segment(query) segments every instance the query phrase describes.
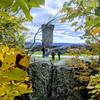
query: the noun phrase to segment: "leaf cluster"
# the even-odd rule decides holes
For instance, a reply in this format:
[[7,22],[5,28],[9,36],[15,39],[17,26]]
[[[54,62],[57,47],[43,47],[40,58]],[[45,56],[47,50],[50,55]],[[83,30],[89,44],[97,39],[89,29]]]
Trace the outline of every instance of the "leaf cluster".
[[100,73],[98,74],[94,75],[96,76],[91,76],[90,79],[89,83],[87,87],[88,90],[89,88],[89,93],[91,96],[90,95],[90,100],[97,100],[95,99],[99,100],[100,98],[99,99],[100,95],[99,97],[100,93]]
[[29,57],[22,51],[16,48],[10,48],[7,46],[0,46],[0,99],[3,100],[13,100],[15,96],[17,96],[21,95],[25,93],[31,93],[32,91],[31,83],[29,82],[29,78],[28,74],[26,70],[29,66]]
[[11,9],[11,11],[15,12],[19,12],[17,11],[21,9],[24,13],[27,19],[30,19],[28,20],[32,21],[32,16],[30,14],[30,10],[32,7],[36,7],[41,6],[39,5],[44,3],[44,0],[0,0],[0,9],[5,9],[6,10]]
[[[61,11],[62,13],[63,11],[66,15],[65,17],[60,20],[63,20],[63,22],[67,20],[71,22],[72,22],[72,27],[73,25],[77,27],[76,30],[77,32],[77,30],[86,29],[90,29],[91,26],[100,27],[100,19],[99,21],[100,17],[100,4],[99,0],[70,0],[70,1],[65,3]],[[72,21],[76,19],[76,18],[78,18],[78,20],[76,21]],[[83,22],[83,24],[78,25],[79,22],[80,24],[80,20],[82,24]],[[85,18],[85,23],[84,21]]]
[[0,43],[6,45],[6,44],[10,46],[17,46],[21,48],[25,47],[24,46],[24,39],[25,41],[23,34],[22,35],[23,31],[27,31],[27,30],[23,24],[26,20],[20,16],[20,17],[11,16],[8,12],[2,11],[0,11]]

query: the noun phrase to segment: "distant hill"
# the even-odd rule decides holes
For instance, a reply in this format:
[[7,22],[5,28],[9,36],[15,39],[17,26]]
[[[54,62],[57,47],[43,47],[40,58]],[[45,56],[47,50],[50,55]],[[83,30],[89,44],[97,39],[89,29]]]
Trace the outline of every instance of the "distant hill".
[[50,45],[53,46],[59,46],[57,47],[62,46],[67,46],[65,47],[69,46],[67,47],[72,46],[82,46],[86,44],[83,43],[54,43]]
[[[55,47],[59,47],[66,46],[64,47],[77,46],[83,46],[87,44],[84,43],[53,43],[48,46]],[[26,47],[28,48],[33,44],[31,42],[26,42]],[[40,42],[36,43],[35,42],[34,46],[42,46],[42,43],[38,43]]]

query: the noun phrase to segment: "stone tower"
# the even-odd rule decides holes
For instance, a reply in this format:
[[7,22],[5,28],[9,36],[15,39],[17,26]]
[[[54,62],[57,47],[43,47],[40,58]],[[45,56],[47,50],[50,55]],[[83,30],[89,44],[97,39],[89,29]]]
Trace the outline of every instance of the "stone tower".
[[43,24],[41,28],[42,28],[42,45],[44,46],[48,46],[53,43],[53,35],[54,25],[48,24],[50,25],[44,24]]

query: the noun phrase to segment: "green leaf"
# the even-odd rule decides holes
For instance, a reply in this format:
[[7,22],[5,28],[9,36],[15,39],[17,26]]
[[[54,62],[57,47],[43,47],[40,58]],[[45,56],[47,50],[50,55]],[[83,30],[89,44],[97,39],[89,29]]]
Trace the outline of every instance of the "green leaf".
[[23,11],[27,19],[28,18],[31,22],[32,20],[32,16],[30,14],[30,9],[33,7],[37,7],[44,3],[44,0],[29,0],[31,1],[27,0],[21,0],[19,1],[17,0],[20,7]]
[[97,84],[95,87],[100,89],[100,84]]
[[86,0],[80,0],[80,6],[83,5],[84,6],[86,2]]
[[27,0],[29,7],[30,8],[34,7],[38,7],[43,4],[44,4],[45,0]]
[[96,90],[92,90],[91,93],[94,94],[98,91]]
[[22,70],[23,69],[16,68],[15,69],[7,71],[4,75],[7,77],[8,77],[8,79],[12,80],[23,81],[26,79],[24,78],[28,76],[27,72]]
[[94,23],[93,24],[93,20],[92,16],[87,16],[86,21],[86,27],[89,27],[93,25]]
[[72,26],[76,26],[78,22],[76,22],[78,21],[74,22],[70,25]]
[[96,6],[96,0],[90,0],[89,5],[90,7],[95,8]]
[[13,3],[12,11],[15,12],[17,11],[19,6],[18,1],[19,0],[16,0],[14,4]]
[[84,27],[81,25],[74,30],[76,31],[80,30]]
[[100,22],[99,22],[97,23],[96,23],[95,27],[100,27]]
[[72,2],[73,4],[73,0],[68,1],[70,2],[65,2],[63,6],[65,8],[71,5]]
[[96,7],[95,11],[95,15],[99,16],[100,18],[100,7]]
[[[8,13],[4,11],[0,11],[0,16],[4,18],[10,17],[9,16],[9,14]],[[0,24],[1,24],[1,23],[0,22]]]
[[100,27],[100,16],[98,16],[95,18],[94,25],[95,23],[95,27]]
[[14,0],[0,0],[0,8],[6,8],[12,5],[13,1]]
[[30,19],[28,20],[32,21],[32,16],[30,14],[29,8],[26,2],[24,1],[26,0],[16,0],[15,5],[14,3],[15,8],[13,8],[14,11],[18,10],[18,4],[20,8],[21,8],[25,15],[27,19]]

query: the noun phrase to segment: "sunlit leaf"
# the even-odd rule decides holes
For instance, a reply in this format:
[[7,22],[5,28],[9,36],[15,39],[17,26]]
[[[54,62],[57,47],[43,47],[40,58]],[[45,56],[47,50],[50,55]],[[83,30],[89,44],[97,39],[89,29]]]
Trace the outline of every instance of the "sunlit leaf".
[[90,0],[89,5],[91,7],[95,8],[96,6],[96,1],[94,0]]
[[99,28],[94,28],[91,30],[92,34],[98,34],[99,36],[100,32],[100,28],[98,27]]
[[7,54],[6,54],[4,58],[3,63],[2,65],[3,69],[8,69],[15,66],[16,62],[16,58],[15,55],[11,54],[13,55],[9,54],[11,55]]
[[0,86],[0,96],[3,96],[5,93],[5,89],[7,88],[3,85],[4,86]]
[[19,64],[27,68],[29,67],[29,60],[30,58],[29,57],[25,55],[20,61]]
[[16,0],[14,4],[13,3],[12,11],[15,12],[17,11],[19,6],[18,1],[19,0]]
[[87,16],[86,21],[86,27],[89,26],[87,27],[93,26],[94,23],[93,20],[92,16]]
[[100,89],[100,84],[98,84],[94,87]]
[[3,58],[4,54],[2,53],[0,53],[0,60],[3,61],[3,60],[4,56]]
[[37,7],[43,4],[44,4],[45,0],[29,0],[31,1],[26,0],[29,2],[27,2],[30,8],[35,7]]
[[27,90],[28,86],[27,84],[23,84],[23,83],[18,86],[19,91],[24,92]]
[[25,78],[28,76],[27,72],[22,70],[23,69],[16,68],[12,70],[8,70],[5,74],[6,77],[7,75],[8,79],[13,80],[21,81],[26,79]]

